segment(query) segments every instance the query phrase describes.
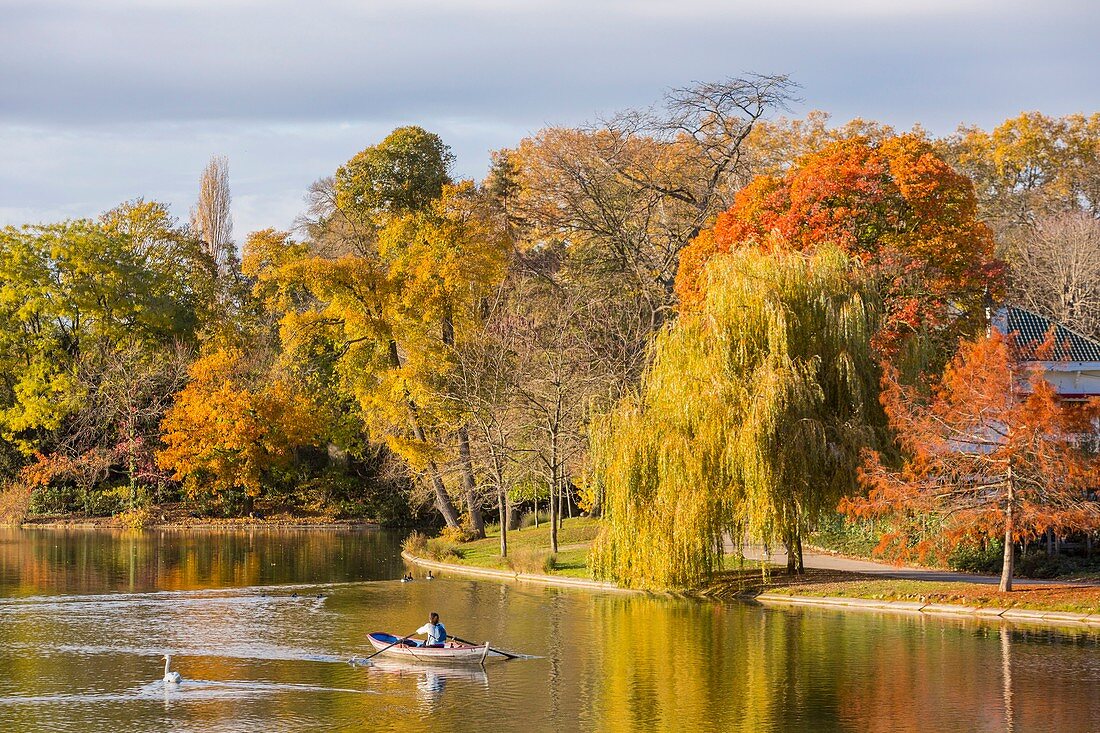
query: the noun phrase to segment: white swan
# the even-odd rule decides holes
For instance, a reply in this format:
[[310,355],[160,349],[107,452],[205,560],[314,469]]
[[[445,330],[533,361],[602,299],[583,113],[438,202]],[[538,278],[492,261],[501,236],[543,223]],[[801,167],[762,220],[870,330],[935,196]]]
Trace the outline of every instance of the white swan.
[[171,655],[164,655],[163,657],[165,661],[165,667],[163,681],[168,684],[178,684],[183,680],[179,672],[170,670],[171,659]]

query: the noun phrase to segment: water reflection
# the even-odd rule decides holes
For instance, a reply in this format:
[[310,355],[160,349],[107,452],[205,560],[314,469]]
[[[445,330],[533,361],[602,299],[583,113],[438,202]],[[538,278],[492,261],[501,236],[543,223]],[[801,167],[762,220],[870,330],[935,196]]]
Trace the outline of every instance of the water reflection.
[[444,693],[448,680],[460,680],[475,685],[485,692],[489,687],[489,676],[483,667],[451,667],[423,664],[413,664],[390,660],[372,661],[373,666],[369,668],[373,674],[392,675],[397,677],[415,680],[418,701],[423,709],[429,710],[444,703]]
[[0,597],[47,593],[132,592],[272,585],[290,583],[341,582],[398,577],[403,570],[397,533],[375,529],[328,531],[301,529],[269,530],[151,530],[23,529],[0,526]]
[[[399,583],[398,536],[381,533],[234,533],[150,535],[33,532],[1,535],[0,570],[0,730],[241,731],[245,730],[552,731],[990,731],[1056,730],[1071,733],[1100,730],[1100,640],[1092,633],[948,618],[703,603],[670,597],[603,594],[442,578],[432,583]],[[540,658],[495,663],[486,669],[438,668],[384,660],[369,668],[347,663],[373,653],[367,631],[417,628],[429,610],[439,611],[455,634]],[[165,652],[186,681],[171,691],[160,682]]]

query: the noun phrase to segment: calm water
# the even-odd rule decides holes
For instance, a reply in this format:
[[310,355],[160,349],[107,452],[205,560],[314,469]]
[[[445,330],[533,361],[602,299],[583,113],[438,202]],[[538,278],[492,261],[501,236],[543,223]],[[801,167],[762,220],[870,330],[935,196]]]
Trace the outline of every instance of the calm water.
[[[0,530],[0,731],[256,731],[260,730],[535,731],[717,730],[730,731],[1100,731],[1100,640],[1092,635],[903,616],[700,603],[676,599],[557,590],[454,579],[401,584],[398,536],[384,532],[173,532],[127,533]],[[437,609],[451,632],[540,658],[491,664],[485,672],[350,666],[346,659],[371,652],[363,637],[371,629],[407,633],[422,624],[428,611]],[[186,682],[169,690],[160,681],[166,651]]]

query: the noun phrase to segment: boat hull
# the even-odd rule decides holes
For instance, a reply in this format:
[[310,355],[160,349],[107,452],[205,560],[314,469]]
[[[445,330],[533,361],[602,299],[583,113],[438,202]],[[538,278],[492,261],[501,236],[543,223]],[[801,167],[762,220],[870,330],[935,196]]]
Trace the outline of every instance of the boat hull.
[[504,659],[503,655],[489,649],[489,643],[479,646],[451,643],[443,647],[408,646],[402,643],[393,644],[400,638],[387,633],[375,632],[368,635],[368,639],[378,653],[378,658],[420,664],[477,666],[493,659]]

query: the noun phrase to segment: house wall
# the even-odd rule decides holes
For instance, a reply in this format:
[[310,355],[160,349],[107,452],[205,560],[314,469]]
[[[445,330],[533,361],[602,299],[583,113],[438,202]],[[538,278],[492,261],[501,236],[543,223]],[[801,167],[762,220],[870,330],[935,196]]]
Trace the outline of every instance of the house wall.
[[1067,399],[1096,397],[1100,395],[1100,363],[1088,362],[1043,362],[1044,372],[1044,377],[1056,390],[1059,395]]

